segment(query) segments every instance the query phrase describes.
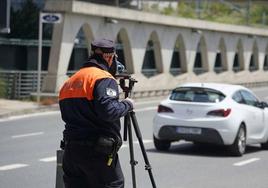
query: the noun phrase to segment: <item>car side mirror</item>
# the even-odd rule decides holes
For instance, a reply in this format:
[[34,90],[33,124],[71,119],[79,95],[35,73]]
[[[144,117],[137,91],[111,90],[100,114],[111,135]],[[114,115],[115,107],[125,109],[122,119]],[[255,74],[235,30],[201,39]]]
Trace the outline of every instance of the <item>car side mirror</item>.
[[266,102],[262,102],[264,107],[264,108],[268,108],[268,103]]
[[268,108],[268,103],[263,101],[262,102],[258,102],[257,105],[257,107],[264,109],[264,108]]

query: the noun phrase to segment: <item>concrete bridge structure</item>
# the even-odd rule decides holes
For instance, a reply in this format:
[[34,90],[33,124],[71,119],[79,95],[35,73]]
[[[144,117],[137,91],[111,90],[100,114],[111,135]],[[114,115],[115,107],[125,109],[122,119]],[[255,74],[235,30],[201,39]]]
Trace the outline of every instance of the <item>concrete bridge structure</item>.
[[90,50],[90,42],[95,38],[110,38],[116,40],[121,47],[122,57],[128,71],[133,77],[139,81],[135,86],[135,91],[166,89],[171,89],[180,84],[186,82],[214,82],[235,83],[268,82],[268,30],[264,29],[242,26],[230,25],[191,19],[186,19],[160,15],[133,10],[70,0],[48,0],[45,7],[45,11],[62,13],[63,17],[62,23],[54,25],[52,44],[49,61],[48,74],[45,78],[43,85],[42,92],[50,92],[57,93],[59,89],[67,78],[66,74],[69,62],[76,37],[80,29],[83,29],[89,52]]

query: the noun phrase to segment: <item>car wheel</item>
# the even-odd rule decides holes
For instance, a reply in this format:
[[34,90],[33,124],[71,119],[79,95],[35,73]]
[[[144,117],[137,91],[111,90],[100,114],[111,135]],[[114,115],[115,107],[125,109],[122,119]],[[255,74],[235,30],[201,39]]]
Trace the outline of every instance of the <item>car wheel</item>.
[[245,153],[246,145],[246,133],[245,128],[244,126],[240,126],[240,127],[237,134],[236,138],[234,142],[231,146],[230,148],[233,155],[237,156],[241,156]]
[[262,143],[261,146],[261,148],[267,150],[268,148],[268,140],[266,143]]
[[171,142],[166,140],[161,140],[157,139],[154,135],[153,139],[154,137],[154,144],[156,149],[162,151],[166,151],[170,148]]

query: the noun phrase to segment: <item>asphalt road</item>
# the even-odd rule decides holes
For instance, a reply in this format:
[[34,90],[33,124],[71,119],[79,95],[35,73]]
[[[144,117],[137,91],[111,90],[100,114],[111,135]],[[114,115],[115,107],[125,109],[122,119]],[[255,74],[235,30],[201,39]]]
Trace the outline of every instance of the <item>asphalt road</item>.
[[[158,188],[164,188],[254,188],[267,188],[268,184],[267,180],[268,174],[268,151],[262,151],[258,145],[248,147],[247,152],[243,157],[230,157],[224,147],[200,146],[196,146],[189,142],[182,142],[174,143],[169,152],[160,152],[155,150],[152,140],[152,120],[155,113],[158,101],[149,101],[137,104],[136,114],[149,160],[153,168],[153,175]],[[56,150],[59,149],[59,143],[63,126],[59,112],[49,112],[45,113],[14,118],[6,121],[0,121],[0,188],[50,188],[55,187],[56,167]],[[144,161],[138,143],[134,141],[135,149],[135,157],[139,162],[136,167],[137,185],[138,188],[152,188],[147,171],[144,170]],[[129,162],[129,149],[127,143],[125,143],[120,151],[121,164],[125,175],[126,183],[126,188],[132,187],[131,180],[131,174]],[[268,101],[268,88],[264,89],[255,89],[256,94],[264,100]]]

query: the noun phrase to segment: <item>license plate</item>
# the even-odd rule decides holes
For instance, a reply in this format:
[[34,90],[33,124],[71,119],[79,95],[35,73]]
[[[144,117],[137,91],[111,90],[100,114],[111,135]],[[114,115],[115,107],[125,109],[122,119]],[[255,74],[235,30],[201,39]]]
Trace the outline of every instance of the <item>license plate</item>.
[[201,128],[193,128],[181,127],[177,127],[176,131],[178,132],[176,133],[187,134],[201,134],[202,132]]

